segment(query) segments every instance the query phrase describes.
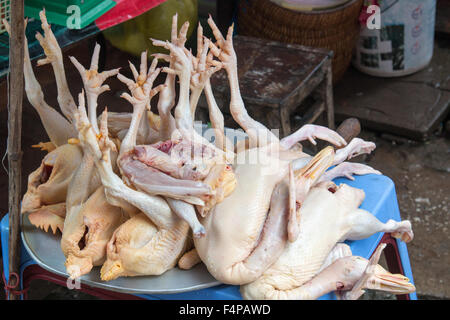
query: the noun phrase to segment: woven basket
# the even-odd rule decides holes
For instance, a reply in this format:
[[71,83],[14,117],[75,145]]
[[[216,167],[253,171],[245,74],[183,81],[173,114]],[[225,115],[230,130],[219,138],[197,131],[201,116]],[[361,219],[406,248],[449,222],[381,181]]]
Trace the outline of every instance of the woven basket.
[[314,47],[325,48],[334,51],[333,64],[333,82],[336,83],[342,76],[350,64],[353,52],[360,30],[358,19],[364,0],[352,0],[344,5],[336,8],[320,11],[298,12],[283,8],[267,0],[242,0],[239,6],[238,20],[239,34],[273,40],[288,43],[294,43]]

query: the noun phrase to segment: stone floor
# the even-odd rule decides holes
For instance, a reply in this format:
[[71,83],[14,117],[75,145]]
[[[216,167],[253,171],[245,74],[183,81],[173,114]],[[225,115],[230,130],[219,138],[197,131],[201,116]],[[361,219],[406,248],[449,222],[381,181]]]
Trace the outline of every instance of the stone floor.
[[[437,131],[426,142],[417,142],[383,133],[364,130],[361,135],[365,139],[373,141],[377,144],[377,148],[373,154],[360,159],[393,179],[395,183],[402,218],[412,220],[415,235],[415,239],[408,247],[415,281],[419,297],[423,299],[450,298],[450,275],[449,271],[450,259],[450,227],[449,223],[450,193],[450,123],[447,117],[440,125]],[[26,178],[38,165],[43,155],[42,152],[30,148],[31,145],[47,139],[36,113],[25,99],[23,119],[23,138],[22,142],[24,154],[23,177],[23,190],[26,190]],[[33,299],[94,299],[90,296],[66,289],[39,279],[33,283],[28,296]],[[43,68],[38,74],[49,104],[56,106],[56,98],[53,78],[46,76],[49,71]],[[7,125],[7,113],[5,109],[0,109],[0,157],[6,151]],[[0,209],[1,215],[7,211],[7,184],[8,178],[1,167],[0,170]],[[108,99],[116,100],[122,89],[118,83],[113,81],[110,85],[112,89],[104,103],[109,105]],[[72,79],[70,83],[78,83],[71,88],[75,95],[80,87],[80,79],[69,66],[68,77]],[[109,49],[109,57],[114,61],[126,61],[130,58]],[[85,55],[83,48],[74,49],[73,54],[86,64],[89,57]],[[374,295],[370,293],[363,298],[389,299],[393,296],[381,295]],[[5,86],[0,86],[0,97],[3,106],[6,92]],[[126,104],[119,103],[115,110],[128,110]],[[4,292],[0,289],[0,299]],[[113,62],[108,59],[107,65]]]
[[365,139],[373,141],[378,145],[376,151],[366,159],[367,163],[392,178],[395,183],[402,218],[411,220],[415,237],[408,247],[415,282],[418,294],[450,299],[450,275],[449,271],[450,259],[450,234],[449,230],[450,192],[450,141],[447,133],[447,138],[443,135],[435,137],[424,143],[389,141],[372,132],[366,131],[360,135]]

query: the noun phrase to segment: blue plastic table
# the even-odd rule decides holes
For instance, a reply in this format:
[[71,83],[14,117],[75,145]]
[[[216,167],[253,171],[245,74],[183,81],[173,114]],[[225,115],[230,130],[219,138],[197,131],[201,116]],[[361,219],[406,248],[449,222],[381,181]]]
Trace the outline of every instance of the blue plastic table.
[[[399,221],[401,220],[394,183],[391,179],[385,176],[377,175],[356,176],[355,182],[345,178],[340,178],[335,180],[336,184],[344,183],[364,190],[366,194],[366,198],[360,207],[372,213],[383,222],[392,219]],[[239,286],[220,285],[214,287],[190,292],[175,294],[145,295],[137,295],[137,297],[148,299],[212,299],[231,300],[242,299],[239,290]],[[360,256],[368,259],[372,254],[382,239],[384,233],[378,233],[366,239],[355,241],[347,241],[354,255]],[[3,258],[3,267],[6,281],[9,277],[8,270],[8,233],[9,229],[8,220],[8,214],[1,220],[1,238]],[[406,244],[396,239],[404,275],[414,283]],[[22,243],[21,258],[20,276],[21,280],[24,268],[37,263],[28,255]],[[332,299],[336,299],[334,292],[321,297],[320,300]],[[409,295],[411,300],[417,300],[416,292]]]

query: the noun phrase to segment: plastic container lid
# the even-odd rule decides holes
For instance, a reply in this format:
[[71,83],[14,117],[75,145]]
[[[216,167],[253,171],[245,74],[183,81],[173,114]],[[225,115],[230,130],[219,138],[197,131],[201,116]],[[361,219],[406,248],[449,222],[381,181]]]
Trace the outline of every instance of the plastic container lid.
[[351,0],[269,0],[272,2],[282,7],[295,11],[311,11],[324,10],[340,6],[350,1]]

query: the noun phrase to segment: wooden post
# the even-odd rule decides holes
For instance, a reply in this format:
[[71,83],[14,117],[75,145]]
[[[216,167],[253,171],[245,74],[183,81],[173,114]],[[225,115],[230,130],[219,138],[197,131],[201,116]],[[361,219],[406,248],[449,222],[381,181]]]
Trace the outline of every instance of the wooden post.
[[[21,163],[22,159],[21,140],[22,118],[23,80],[24,50],[24,4],[23,0],[11,0],[10,5],[11,10],[10,17],[11,32],[10,37],[9,62],[10,64],[8,102],[9,100],[8,113],[8,155],[9,177],[9,283],[12,287],[21,285],[15,282],[19,279],[10,276],[13,272],[19,275],[20,251],[20,208],[21,186]],[[10,292],[8,298],[11,300],[20,299]]]

